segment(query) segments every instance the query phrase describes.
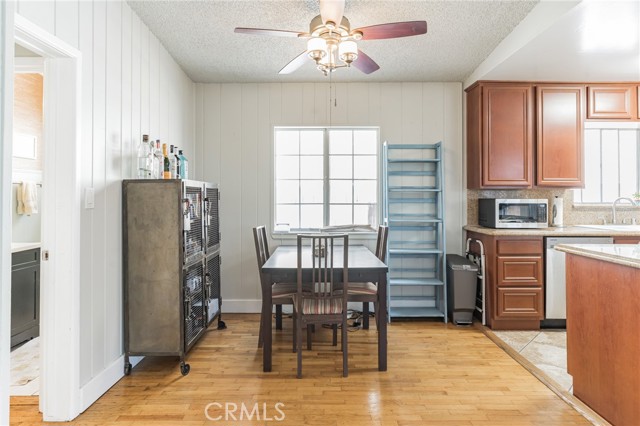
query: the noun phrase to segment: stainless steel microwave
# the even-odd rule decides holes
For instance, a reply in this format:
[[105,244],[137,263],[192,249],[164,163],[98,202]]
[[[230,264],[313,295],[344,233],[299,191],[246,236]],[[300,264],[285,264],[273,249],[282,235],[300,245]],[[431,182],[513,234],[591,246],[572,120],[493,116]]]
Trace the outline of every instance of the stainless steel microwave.
[[544,199],[479,199],[478,213],[479,217],[479,225],[492,228],[544,228],[548,227],[548,200]]

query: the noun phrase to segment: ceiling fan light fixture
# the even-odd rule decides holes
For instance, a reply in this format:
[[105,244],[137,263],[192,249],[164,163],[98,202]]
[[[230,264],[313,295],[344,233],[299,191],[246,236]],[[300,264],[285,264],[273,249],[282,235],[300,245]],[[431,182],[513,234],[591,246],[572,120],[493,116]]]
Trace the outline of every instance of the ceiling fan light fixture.
[[327,43],[325,39],[319,37],[315,37],[309,39],[307,43],[307,51],[310,58],[317,62],[327,55]]
[[357,59],[358,54],[358,50],[356,42],[350,40],[346,40],[339,43],[339,57],[345,64],[349,65]]

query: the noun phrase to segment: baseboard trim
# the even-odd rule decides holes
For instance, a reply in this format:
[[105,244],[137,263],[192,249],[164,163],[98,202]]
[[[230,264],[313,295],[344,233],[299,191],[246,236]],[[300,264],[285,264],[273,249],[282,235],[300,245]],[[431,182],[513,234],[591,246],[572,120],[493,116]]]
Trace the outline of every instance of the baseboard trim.
[[80,389],[80,412],[84,412],[88,408],[124,376],[124,356],[120,356],[120,357]]

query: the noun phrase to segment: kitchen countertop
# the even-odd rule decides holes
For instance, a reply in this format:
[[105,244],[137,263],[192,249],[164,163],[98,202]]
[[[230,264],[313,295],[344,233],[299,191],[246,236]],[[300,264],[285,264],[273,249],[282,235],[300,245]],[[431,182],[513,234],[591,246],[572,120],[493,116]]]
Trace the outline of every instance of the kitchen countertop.
[[555,247],[556,250],[608,262],[640,269],[640,244],[560,244]]
[[467,231],[488,235],[499,236],[550,236],[554,237],[577,236],[640,236],[640,231],[619,231],[590,228],[578,226],[569,226],[561,228],[557,227],[553,227],[532,229],[500,229],[488,228],[477,225],[467,225],[462,228]]
[[11,252],[14,253],[33,249],[42,247],[41,246],[41,242],[37,242],[17,243],[13,242],[11,246]]

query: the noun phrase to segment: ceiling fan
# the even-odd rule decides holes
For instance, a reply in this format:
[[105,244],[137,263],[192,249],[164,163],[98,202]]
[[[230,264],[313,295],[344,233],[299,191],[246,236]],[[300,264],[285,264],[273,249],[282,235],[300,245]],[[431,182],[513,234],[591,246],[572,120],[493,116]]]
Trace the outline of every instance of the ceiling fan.
[[278,74],[290,74],[302,66],[308,57],[315,61],[317,67],[325,76],[339,68],[353,66],[368,75],[379,69],[379,65],[357,47],[357,41],[364,40],[390,39],[425,34],[427,30],[427,21],[412,21],[381,24],[358,28],[352,30],[348,19],[344,16],[345,0],[319,0],[320,14],[311,20],[308,32],[301,32],[271,29],[235,27],[235,33],[303,38],[307,40],[307,49],[291,61],[280,70]]

